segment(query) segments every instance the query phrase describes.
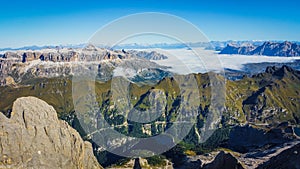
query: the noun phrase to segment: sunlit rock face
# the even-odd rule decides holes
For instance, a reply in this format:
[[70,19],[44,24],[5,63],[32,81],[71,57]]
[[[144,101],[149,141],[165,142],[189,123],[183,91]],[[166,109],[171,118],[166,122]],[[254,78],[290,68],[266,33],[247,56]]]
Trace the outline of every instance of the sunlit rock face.
[[9,119],[0,112],[0,168],[68,168],[81,169],[92,168],[94,169],[101,168],[93,154],[92,145],[88,142],[83,141],[77,131],[72,128],[64,121],[62,121],[57,118],[57,114],[53,107],[43,101],[33,97],[24,97],[16,100],[13,105],[13,110]]

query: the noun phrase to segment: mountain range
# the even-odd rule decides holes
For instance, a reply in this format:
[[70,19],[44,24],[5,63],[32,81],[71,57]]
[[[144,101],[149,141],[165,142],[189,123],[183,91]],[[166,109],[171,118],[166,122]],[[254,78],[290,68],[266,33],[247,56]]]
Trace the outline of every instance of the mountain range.
[[[267,41],[259,40],[230,40],[226,41],[216,41],[198,42],[176,43],[166,43],[146,44],[141,43],[119,44],[112,47],[104,45],[94,45],[100,48],[112,48],[115,50],[128,49],[126,50],[133,49],[153,49],[157,48],[164,49],[177,49],[193,47],[194,48],[200,48],[198,47],[205,48],[211,50],[215,50],[219,51],[226,47],[228,45],[233,45],[240,46],[249,45],[258,46],[262,45]],[[27,46],[16,48],[0,48],[0,53],[3,52],[7,51],[28,50],[36,50],[49,49],[70,48],[74,49],[85,48],[83,47],[90,45],[87,43],[83,43],[81,44],[59,45],[34,46]],[[281,41],[277,40],[278,41],[273,41],[271,42],[278,43],[282,43],[285,41]],[[300,44],[300,42],[296,41],[292,41],[291,43]]]
[[257,46],[250,44],[240,46],[232,44],[228,44],[223,50],[221,50],[220,54],[231,54],[250,55],[256,55],[275,56],[280,56],[287,57],[300,56],[300,45],[290,42],[286,41],[281,43],[277,42],[266,42],[261,45]]
[[[186,75],[178,75],[168,72],[166,68],[150,61],[154,59],[165,59],[165,56],[155,52],[146,52],[103,49],[90,45],[81,49],[45,49],[34,51],[24,51],[8,52],[0,57],[0,82],[0,111],[5,115],[0,116],[1,121],[5,122],[5,127],[0,128],[0,134],[4,133],[5,137],[12,138],[13,134],[18,135],[13,142],[10,138],[8,143],[1,135],[0,142],[2,146],[1,153],[6,155],[1,158],[0,166],[10,164],[17,166],[24,164],[31,165],[19,160],[26,157],[30,159],[24,150],[25,155],[18,156],[5,149],[13,143],[20,142],[16,148],[22,150],[23,141],[17,138],[27,137],[32,139],[33,145],[27,149],[41,155],[45,146],[56,151],[56,157],[65,154],[66,158],[79,162],[78,166],[85,166],[84,159],[88,156],[95,168],[101,168],[92,161],[96,160],[104,167],[121,167],[128,166],[132,163],[142,163],[146,162],[148,167],[165,167],[184,168],[188,166],[199,168],[263,168],[267,167],[278,168],[276,161],[280,161],[282,165],[291,168],[300,164],[285,158],[297,159],[299,155],[294,152],[299,150],[300,122],[300,71],[284,65],[279,67],[269,66],[262,72],[249,76],[244,76],[238,80],[227,80],[222,75],[215,72],[203,73],[193,73]],[[92,132],[113,129],[127,136],[149,138],[163,133],[175,124],[179,111],[188,117],[196,113],[195,123],[182,141],[170,150],[162,154],[142,159],[132,159],[119,156],[104,150],[95,140],[102,139],[101,135],[91,134]],[[74,140],[78,140],[79,148],[88,140],[92,145],[94,157],[90,154],[91,146],[86,146],[88,152],[85,156],[79,153],[72,156],[67,148],[57,146],[60,137],[65,138],[62,133],[49,133],[48,128],[42,128],[49,123],[54,132],[61,123],[57,118],[64,121],[65,133],[76,135],[68,139],[76,151],[78,147],[73,144]],[[73,91],[77,84],[72,81],[77,72],[92,71],[96,77],[94,82],[87,82],[85,87],[89,89],[95,89],[95,94],[86,95],[80,89],[76,96],[78,100],[74,100]],[[146,123],[139,123],[126,119],[131,112],[125,109],[127,102],[133,108],[142,112],[163,112],[158,118]],[[216,103],[222,111],[220,117],[215,112],[212,88],[225,85],[225,103]],[[105,145],[118,150],[121,142],[128,142],[129,147],[139,146],[127,140],[115,139]],[[123,91],[115,90],[124,88],[124,83],[118,83],[112,88],[116,81],[120,81],[120,77],[127,77],[128,87],[128,97],[123,98]],[[189,84],[190,80],[195,79],[196,89],[186,85],[179,86],[178,79]],[[96,113],[96,117],[103,116],[110,127],[106,127],[98,118],[89,118],[90,113]],[[74,102],[84,101],[84,111],[75,110]],[[95,97],[96,110],[86,102]],[[143,114],[138,114],[134,117],[138,121],[148,118]],[[41,140],[33,136],[42,136],[50,140],[41,144]],[[205,133],[209,130],[206,141],[202,139]],[[198,105],[194,98],[198,98],[202,101]],[[166,140],[174,141],[173,137],[167,136]],[[206,126],[207,121],[212,122],[213,126]],[[154,147],[163,148],[161,144],[157,143]],[[218,79],[218,83],[212,82],[211,78]],[[78,133],[70,129],[66,123],[75,129]],[[231,162],[225,165],[224,158]],[[35,161],[34,165],[39,165],[41,161]],[[185,100],[188,104],[180,106]],[[153,98],[157,98],[157,102],[153,103]],[[88,124],[87,129],[83,124]]]
[[[200,98],[203,98],[201,105],[196,109],[199,113],[197,122],[183,142],[175,148],[163,154],[162,159],[169,159],[176,165],[180,166],[185,162],[185,158],[193,158],[187,154],[192,152],[200,155],[204,153],[214,151],[221,147],[226,148],[243,155],[252,154],[263,150],[267,152],[270,146],[272,147],[276,146],[281,147],[288,142],[293,142],[297,140],[297,134],[300,116],[299,94],[300,72],[285,66],[280,68],[272,67],[268,67],[264,73],[257,74],[252,77],[245,77],[241,80],[237,81],[227,81],[226,86],[226,100],[221,122],[219,127],[205,143],[199,143],[199,134],[205,120],[211,112],[209,108],[211,103],[211,86],[208,74],[195,74],[193,75],[197,80],[200,93]],[[77,118],[79,116],[74,111],[74,107],[72,99],[72,81],[70,77],[66,76],[64,77],[42,78],[35,78],[24,80],[18,85],[12,84],[0,87],[1,94],[0,99],[6,102],[0,102],[0,110],[10,118],[12,115],[12,104],[14,100],[21,97],[30,95],[44,100],[55,108],[59,118],[65,120],[78,131],[85,140],[91,141],[94,148],[94,153],[101,165],[105,167],[118,163],[127,159],[110,154],[102,150],[92,140],[82,128]],[[127,135],[138,135],[143,137],[147,137],[158,134],[169,128],[176,116],[177,105],[180,100],[179,90],[176,86],[176,82],[172,78],[166,77],[154,85],[138,85],[134,83],[130,83],[130,94],[131,102],[137,109],[146,110],[150,107],[148,98],[151,90],[158,89],[166,92],[166,100],[167,108],[161,117],[154,121],[147,124],[138,124],[126,120],[116,113],[111,97],[111,81],[96,83],[96,87],[97,101],[106,119],[111,125],[115,126],[115,130]],[[260,163],[250,164],[251,158],[261,158],[257,154],[244,158],[244,163],[250,163],[249,166],[253,165],[262,165]],[[184,158],[181,160],[177,160],[173,153],[183,153]],[[247,133],[247,138],[241,140],[240,135]],[[190,91],[183,95],[188,96]],[[216,75],[219,79],[224,77]],[[118,140],[115,146],[118,146]],[[97,127],[101,128],[101,124]]]
[[[96,47],[92,45],[89,45],[83,48],[74,49],[72,48],[31,50],[22,50],[7,52],[0,56],[0,85],[4,85],[7,83],[19,83],[23,80],[33,78],[67,76],[71,75],[77,71],[92,70],[99,71],[98,79],[105,81],[113,75],[114,68],[119,67],[119,68],[124,67],[134,70],[130,76],[134,76],[135,74],[148,72],[149,76],[153,73],[159,73],[158,69],[167,68],[150,61],[151,60],[161,60],[166,59],[169,57],[154,51],[148,51],[150,52],[143,51],[127,50],[129,51],[121,50],[112,50]],[[117,71],[114,73],[124,73],[121,71]],[[151,70],[147,68],[152,68]]]

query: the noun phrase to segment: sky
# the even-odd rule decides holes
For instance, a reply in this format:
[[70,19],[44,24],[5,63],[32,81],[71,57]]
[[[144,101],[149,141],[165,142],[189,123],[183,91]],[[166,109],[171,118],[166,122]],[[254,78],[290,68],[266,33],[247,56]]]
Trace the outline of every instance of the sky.
[[40,46],[45,45],[62,45],[86,43],[93,34],[102,27],[119,18],[127,15],[144,12],[158,12],[171,14],[182,18],[190,22],[199,28],[206,36],[210,40],[279,40],[300,41],[300,1],[296,0],[287,0],[283,1],[271,0],[208,0],[204,1],[198,0],[193,1],[187,0],[129,0],[115,1],[87,0],[83,1],[67,0],[53,0],[49,1],[37,0],[1,1],[0,20],[0,48],[12,47],[14,48],[18,47],[36,45]]

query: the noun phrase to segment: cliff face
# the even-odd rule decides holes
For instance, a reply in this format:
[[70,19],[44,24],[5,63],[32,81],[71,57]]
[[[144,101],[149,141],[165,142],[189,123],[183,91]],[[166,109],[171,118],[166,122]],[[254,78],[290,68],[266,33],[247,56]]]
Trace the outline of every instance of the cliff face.
[[135,57],[122,51],[114,51],[106,49],[98,48],[97,48],[93,46],[87,46],[86,48],[78,49],[69,49],[65,48],[61,49],[51,49],[33,50],[35,51],[27,50],[20,50],[13,52],[7,52],[3,54],[2,58],[9,59],[14,59],[23,62],[23,63],[32,61],[37,60],[45,61],[60,62],[86,61],[97,61],[104,60],[123,59],[133,57]]
[[94,46],[90,45],[88,47],[75,49],[69,48],[55,49],[29,50],[18,50],[14,52],[7,52],[1,55],[0,54],[0,58],[5,59],[12,59],[23,62],[23,63],[32,61],[37,60],[43,61],[62,62],[87,61],[91,61],[112,60],[119,59],[140,58],[144,58],[150,60],[161,60],[169,58],[164,55],[154,51],[139,51],[131,50],[127,51],[123,50],[111,50],[102,48],[98,48]]
[[259,46],[248,45],[246,46],[238,46],[230,44],[229,44],[219,53],[222,54],[232,54],[251,55],[257,55],[276,56],[280,56],[289,57],[296,56],[300,56],[300,45],[299,45],[295,43],[287,42],[280,43],[266,42],[263,44]]
[[[17,84],[28,79],[48,77],[48,78],[74,75],[74,72],[84,72],[88,70],[94,70],[95,72],[99,72],[99,80],[106,81],[110,79],[113,73],[114,68],[123,65],[127,68],[133,68],[135,73],[146,68],[158,68],[162,67],[149,60],[155,60],[166,59],[166,56],[155,52],[149,52],[127,51],[111,50],[99,48],[90,45],[81,49],[45,49],[33,51],[27,50],[23,51],[23,50],[12,52],[7,52],[0,56],[0,86],[5,85]],[[154,71],[146,71],[152,73]]]
[[70,169],[84,169],[89,168],[93,169],[101,168],[93,154],[92,145],[88,142],[83,141],[77,131],[72,128],[64,121],[58,120],[56,112],[53,107],[43,101],[33,97],[18,98],[14,103],[10,119],[0,113],[0,168],[51,168],[55,169],[59,168]]

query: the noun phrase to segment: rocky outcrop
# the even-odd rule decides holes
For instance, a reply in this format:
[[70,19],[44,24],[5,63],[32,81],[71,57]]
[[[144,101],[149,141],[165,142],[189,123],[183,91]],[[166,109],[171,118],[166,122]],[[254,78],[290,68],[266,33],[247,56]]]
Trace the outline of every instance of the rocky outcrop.
[[238,161],[236,157],[235,157],[230,153],[226,153],[223,151],[221,151],[215,158],[212,162],[203,166],[203,169],[236,169],[244,169],[243,165]]
[[150,60],[163,60],[168,58],[167,56],[162,54],[155,51],[148,52],[146,51],[138,51],[132,50],[128,52],[135,55],[136,55],[136,56]]
[[6,79],[9,75],[9,74],[13,68],[13,64],[15,63],[15,60],[6,59],[4,58],[0,58],[0,85],[6,84]]
[[294,141],[296,142],[291,142],[278,146],[264,150],[259,149],[254,151],[245,153],[243,154],[231,151],[217,151],[213,152],[203,155],[198,155],[193,157],[189,156],[188,158],[189,160],[183,165],[177,168],[180,169],[190,169],[194,168],[213,169],[267,169],[271,168],[278,169],[284,169],[288,168],[295,169],[300,169],[300,160],[299,162],[300,154],[300,145],[299,141]]
[[64,121],[58,120],[57,114],[53,107],[43,101],[33,97],[18,98],[14,103],[10,119],[0,113],[0,168],[48,168],[56,169],[61,168],[68,169],[94,169],[101,168],[93,154],[92,145],[88,142],[82,140],[79,134]]
[[271,146],[280,145],[286,142],[292,141],[296,139],[296,137],[293,131],[293,128],[289,126],[279,127],[271,129],[267,131],[263,129],[257,127],[253,127],[249,125],[245,125],[247,126],[239,126],[234,128],[230,133],[228,144],[230,149],[231,149],[238,152],[245,153],[250,151],[268,146]]
[[239,46],[231,44],[229,44],[219,53],[222,54],[232,54],[251,55],[257,55],[276,56],[280,56],[289,57],[296,56],[300,56],[300,45],[290,42],[286,41],[282,43],[272,42],[266,42],[263,44],[259,46],[248,45],[244,46]]
[[300,160],[299,162],[300,156],[300,142],[292,147],[283,151],[279,154],[276,156],[272,157],[267,161],[263,163],[256,168],[260,169],[265,169],[269,168],[276,169],[299,169],[300,167]]

